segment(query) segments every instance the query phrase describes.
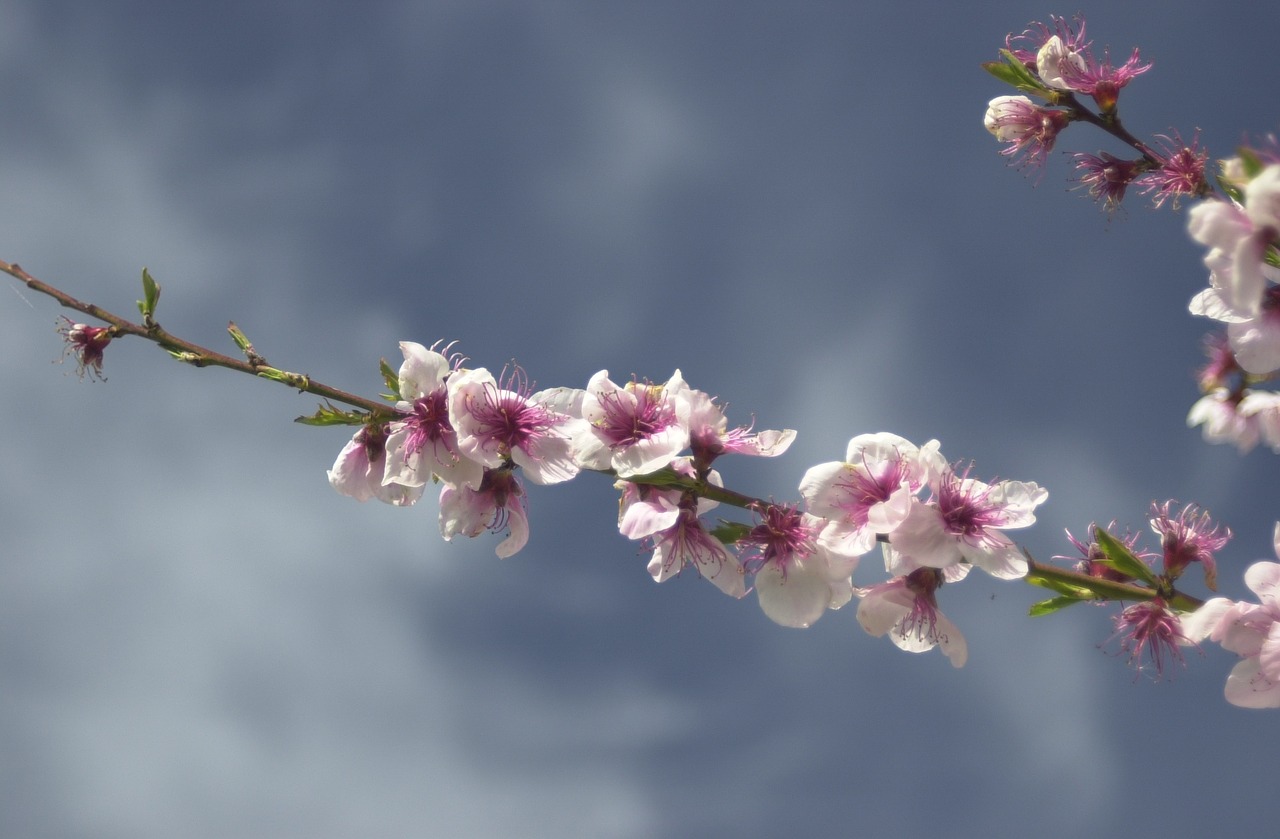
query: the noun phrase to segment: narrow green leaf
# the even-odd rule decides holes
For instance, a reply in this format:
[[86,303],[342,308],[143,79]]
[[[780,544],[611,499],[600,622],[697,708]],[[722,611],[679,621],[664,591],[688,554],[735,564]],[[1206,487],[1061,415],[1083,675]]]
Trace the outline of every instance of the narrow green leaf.
[[383,398],[389,401],[400,401],[402,398],[399,385],[399,377],[397,372],[392,369],[384,357],[380,362],[380,370],[385,386],[389,389],[389,394],[382,394]]
[[1029,609],[1028,614],[1032,617],[1047,615],[1077,603],[1083,602],[1081,598],[1066,596],[1062,596],[1035,603]]
[[1090,599],[1094,597],[1094,593],[1088,589],[1055,579],[1046,578],[1032,571],[1025,576],[1025,582],[1032,584],[1074,599]]
[[331,405],[321,405],[316,413],[310,416],[297,417],[294,421],[301,424],[315,426],[328,426],[345,425],[350,426],[367,424],[370,418],[369,413],[357,411],[343,411]]
[[1130,549],[1100,526],[1095,528],[1094,534],[1096,542],[1107,557],[1099,561],[1111,568],[1131,578],[1138,579],[1151,586],[1155,586],[1156,578],[1150,567],[1135,556]]

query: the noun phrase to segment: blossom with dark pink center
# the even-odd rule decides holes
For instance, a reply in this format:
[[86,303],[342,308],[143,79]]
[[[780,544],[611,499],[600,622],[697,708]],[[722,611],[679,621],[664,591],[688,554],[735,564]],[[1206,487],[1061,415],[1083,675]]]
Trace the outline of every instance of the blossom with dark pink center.
[[796,437],[795,430],[768,430],[755,432],[751,426],[740,426],[730,429],[724,410],[712,397],[704,392],[691,389],[688,394],[690,408],[688,422],[691,448],[695,464],[700,468],[706,468],[719,456],[728,453],[766,457],[778,456],[787,450]]
[[[718,502],[676,489],[668,489],[620,480],[614,485],[623,492],[619,513],[619,531],[627,538],[641,541],[653,552],[647,569],[656,582],[662,582],[681,573],[686,568],[692,568],[726,594],[738,598],[746,595],[743,567],[721,541],[705,530],[700,517],[718,506]],[[690,459],[685,456],[672,465],[677,472],[691,478],[696,476]],[[714,485],[723,486],[719,474],[712,469],[705,480]]]
[[362,502],[374,498],[396,506],[411,506],[423,495],[423,486],[419,484],[410,486],[384,480],[386,468],[386,429],[378,424],[372,424],[361,428],[339,453],[332,468],[327,473],[329,481],[336,491]]
[[1151,68],[1151,63],[1142,64],[1139,57],[1139,50],[1135,48],[1126,62],[1119,66],[1113,66],[1108,52],[1104,52],[1104,59],[1099,62],[1088,49],[1074,53],[1080,60],[1063,62],[1059,65],[1061,87],[1092,96],[1101,111],[1106,114],[1112,113],[1116,107],[1120,90],[1135,78]]
[[483,468],[480,463],[462,455],[458,449],[457,436],[449,420],[447,380],[461,359],[455,356],[453,361],[435,350],[413,342],[400,342],[404,360],[398,375],[398,387],[402,400],[396,406],[406,417],[390,424],[387,442],[388,459],[384,482],[411,486],[422,486],[434,476],[447,483],[476,489],[481,481]]
[[1176,210],[1182,197],[1204,197],[1211,189],[1205,173],[1209,153],[1199,150],[1198,136],[1194,137],[1188,146],[1177,135],[1173,137],[1159,136],[1163,153],[1158,167],[1134,179],[1134,185],[1140,187],[1143,194],[1152,195],[1153,206],[1159,208],[1169,199]]
[[1000,141],[1009,144],[1000,153],[1010,158],[1012,164],[1022,167],[1037,168],[1043,165],[1059,134],[1070,122],[1071,118],[1066,111],[1038,106],[1025,96],[1001,96],[991,100],[984,116],[984,127]]
[[1157,598],[1129,606],[1114,618],[1115,632],[1112,637],[1120,640],[1121,652],[1127,653],[1129,664],[1141,673],[1148,665],[1154,668],[1156,678],[1163,676],[1166,663],[1183,663],[1183,656],[1178,646],[1190,643],[1183,631],[1180,618],[1170,610],[1163,599]]
[[973,563],[997,578],[1014,579],[1025,576],[1028,566],[1022,553],[1001,530],[1030,526],[1035,520],[1034,509],[1048,498],[1048,492],[1034,483],[1011,481],[988,484],[968,477],[968,469],[959,476],[950,466],[931,482],[932,496],[928,503],[914,501],[911,511],[890,537],[890,547],[917,566],[944,568],[963,562]]
[[1176,516],[1173,512],[1174,501],[1167,501],[1162,505],[1152,504],[1150,524],[1153,531],[1160,536],[1165,575],[1171,580],[1176,580],[1191,563],[1199,562],[1203,568],[1206,586],[1211,590],[1216,590],[1216,561],[1214,553],[1224,547],[1233,535],[1228,527],[1215,525],[1207,511],[1203,511],[1193,504],[1186,504]]
[[70,354],[75,357],[77,364],[77,374],[82,380],[86,373],[92,379],[105,380],[102,370],[105,349],[113,337],[110,327],[97,327],[75,322],[64,316],[60,316],[63,323],[56,329],[66,342],[63,358]]
[[923,567],[889,581],[857,591],[860,601],[857,612],[858,623],[875,638],[887,635],[895,645],[908,652],[923,652],[939,646],[955,668],[963,667],[967,660],[967,643],[957,628],[938,608],[935,592],[944,583],[944,571]]
[[486,470],[478,489],[446,484],[442,487],[439,502],[440,511],[439,520],[442,537],[449,542],[458,534],[474,537],[487,530],[495,532],[507,532],[507,536],[496,548],[497,557],[506,558],[522,549],[528,541],[529,529],[524,490],[517,477],[510,468]]
[[583,421],[565,410],[566,390],[558,389],[530,393],[531,389],[522,369],[515,367],[505,372],[499,382],[484,368],[456,371],[448,378],[448,416],[456,434],[460,453],[494,470],[511,463],[520,466],[535,484],[553,484],[571,479],[581,470],[572,455],[571,444]]
[[803,628],[812,624],[828,609],[837,609],[852,598],[851,576],[856,560],[833,555],[817,540],[824,521],[790,506],[771,504],[757,512],[761,520],[738,543],[744,569],[755,576],[754,586],[762,609],[769,618],[784,626]]
[[874,547],[878,535],[891,534],[911,511],[913,498],[945,464],[938,452],[939,442],[930,440],[922,449],[893,433],[861,434],[849,441],[845,461],[820,464],[809,469],[801,480],[799,490],[809,512],[827,521],[819,538],[828,549],[847,556],[859,556]]
[[630,477],[652,473],[670,464],[689,443],[689,389],[678,369],[665,384],[632,381],[620,387],[610,379],[605,369],[591,377],[581,402],[582,424],[574,441],[574,456],[581,467],[598,471],[613,469],[619,477]]
[[1118,208],[1129,185],[1134,182],[1141,170],[1141,161],[1122,159],[1102,151],[1099,155],[1080,153],[1073,155],[1079,175],[1076,180],[1087,189],[1089,195],[1111,212]]

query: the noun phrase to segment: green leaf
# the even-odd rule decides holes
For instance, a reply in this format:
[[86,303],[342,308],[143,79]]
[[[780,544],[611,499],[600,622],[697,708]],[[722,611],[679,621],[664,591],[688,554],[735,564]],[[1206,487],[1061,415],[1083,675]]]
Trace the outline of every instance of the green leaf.
[[402,399],[399,384],[399,377],[397,372],[392,369],[384,357],[380,362],[380,371],[385,385],[390,392],[382,395],[384,399],[394,402]]
[[752,528],[746,524],[721,520],[720,524],[709,533],[723,544],[731,545],[739,541],[747,535]]
[[1100,526],[1095,528],[1094,536],[1098,545],[1107,558],[1098,561],[1128,577],[1140,580],[1153,587],[1156,585],[1156,578],[1150,567],[1135,556],[1130,549]]
[[1033,604],[1029,609],[1029,616],[1036,617],[1050,614],[1077,603],[1083,602],[1081,598],[1068,596],[1061,596]]
[[1043,577],[1032,570],[1024,578],[1025,582],[1032,584],[1074,599],[1091,599],[1095,597],[1095,593],[1084,587],[1075,585],[1056,579]]
[[998,79],[1024,92],[1052,101],[1057,101],[1059,94],[1045,84],[1008,50],[1000,50],[1002,61],[985,62],[980,66]]
[[370,414],[358,411],[343,411],[330,404],[320,406],[317,412],[310,416],[297,417],[294,421],[301,424],[315,426],[326,426],[345,425],[350,426],[367,424],[370,419]]
[[142,271],[142,282],[144,290],[144,299],[136,303],[145,321],[149,321],[154,315],[160,294],[161,288],[154,280],[145,266]]

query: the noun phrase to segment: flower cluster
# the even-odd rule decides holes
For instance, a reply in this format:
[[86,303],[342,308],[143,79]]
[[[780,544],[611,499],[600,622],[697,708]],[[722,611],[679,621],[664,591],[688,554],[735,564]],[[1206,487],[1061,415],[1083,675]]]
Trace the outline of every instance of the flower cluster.
[[1202,426],[1206,441],[1233,444],[1243,453],[1261,442],[1280,454],[1280,393],[1256,389],[1256,385],[1280,375],[1280,236],[1280,162],[1265,163],[1265,154],[1249,150],[1222,165],[1236,197],[1202,202],[1189,212],[1188,229],[1192,238],[1209,249],[1203,261],[1209,270],[1209,286],[1190,300],[1190,313],[1225,323],[1225,337],[1208,344],[1210,360],[1199,376],[1204,396],[1192,406],[1187,423]]
[[[987,484],[944,460],[936,440],[919,447],[892,433],[865,434],[851,439],[844,459],[809,468],[799,485],[800,502],[789,504],[750,498],[725,490],[713,463],[725,453],[772,457],[787,451],[796,432],[732,427],[717,400],[689,386],[678,370],[663,383],[634,380],[618,385],[602,370],[583,387],[533,391],[521,369],[512,368],[496,378],[484,368],[469,369],[451,348],[402,342],[403,361],[394,380],[393,418],[367,419],[339,455],[328,477],[335,490],[362,501],[374,498],[400,507],[417,503],[428,483],[440,483],[439,524],[444,539],[496,530],[506,534],[495,550],[504,559],[523,549],[530,535],[523,476],[535,484],[557,484],[587,470],[612,475],[621,494],[617,528],[649,553],[648,572],[659,583],[688,569],[736,599],[754,592],[765,615],[783,626],[804,627],[859,596],[859,621],[872,635],[888,635],[901,648],[919,652],[940,644],[957,667],[966,657],[963,637],[937,609],[936,591],[942,583],[961,579],[975,565],[1000,578],[1015,579],[1027,573],[1027,562],[1003,531],[1030,525],[1047,492],[1034,484],[1010,481]],[[852,582],[860,557],[881,544],[890,581],[861,589]],[[705,517],[724,500],[754,514],[755,522],[709,526]]]
[[[1082,556],[1077,565],[1078,572],[1089,577],[1132,586],[1134,598],[1141,593],[1146,598],[1123,609],[1114,619],[1115,630],[1112,636],[1133,666],[1140,672],[1150,666],[1156,677],[1163,676],[1167,663],[1184,661],[1179,646],[1191,643],[1173,601],[1176,595],[1174,584],[1192,563],[1201,565],[1206,586],[1213,591],[1216,587],[1217,564],[1216,553],[1223,548],[1232,536],[1230,529],[1215,524],[1207,512],[1190,503],[1175,511],[1175,501],[1152,505],[1149,524],[1160,541],[1160,552],[1139,551],[1137,534],[1113,535],[1114,521],[1105,529],[1090,525],[1093,536],[1087,543],[1067,532],[1067,536]],[[1080,591],[1075,598],[1064,598],[1069,602],[1077,602],[1092,595]]]
[[[1280,562],[1259,561],[1246,570],[1245,582],[1257,597],[1258,603],[1237,602],[1224,598],[1213,598],[1193,613],[1182,618],[1181,631],[1187,644],[1209,640],[1242,657],[1229,674],[1224,691],[1226,699],[1234,705],[1251,708],[1280,708]],[[1280,522],[1276,523],[1273,533],[1273,546],[1276,556],[1280,560]]]
[[[1006,146],[1001,152],[1015,164],[1031,168],[1042,168],[1063,129],[1080,120],[1099,126],[1132,146],[1140,156],[1129,160],[1107,152],[1074,154],[1078,183],[1109,212],[1117,209],[1131,185],[1151,197],[1157,208],[1168,201],[1176,205],[1183,196],[1204,196],[1210,189],[1204,172],[1208,155],[1199,149],[1198,138],[1186,143],[1176,134],[1159,136],[1152,146],[1137,141],[1123,129],[1118,116],[1119,92],[1153,65],[1142,62],[1136,47],[1122,64],[1114,64],[1108,52],[1097,58],[1085,36],[1085,21],[1078,17],[1074,23],[1052,16],[1049,24],[1033,23],[1023,33],[1007,35],[1001,61],[985,65],[990,72],[1024,92],[991,99],[984,117],[984,127]],[[1092,98],[1097,113],[1082,104],[1077,94]],[[1046,105],[1037,105],[1030,96],[1044,100]]]

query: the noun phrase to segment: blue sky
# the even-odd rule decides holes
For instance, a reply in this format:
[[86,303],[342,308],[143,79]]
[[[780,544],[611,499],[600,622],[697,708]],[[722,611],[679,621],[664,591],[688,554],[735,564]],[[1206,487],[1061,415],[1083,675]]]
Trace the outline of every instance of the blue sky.
[[[784,458],[722,465],[730,486],[788,500],[807,466],[841,457],[851,435],[886,429],[976,462],[975,475],[1034,480],[1051,491],[1035,527],[1017,535],[1038,558],[1070,552],[1061,531],[1113,518],[1142,530],[1151,500],[1199,501],[1238,534],[1220,559],[1223,593],[1243,597],[1242,570],[1269,553],[1279,485],[1273,454],[1205,446],[1185,424],[1202,333],[1185,304],[1207,279],[1181,214],[1149,212],[1138,199],[1111,221],[1068,185],[1068,161],[1056,153],[1039,181],[1008,168],[980,121],[987,100],[1006,91],[977,67],[1029,21],[1078,10],[1027,4],[609,3],[89,3],[0,0],[0,74],[4,105],[0,258],[123,315],[132,311],[143,264],[164,286],[159,319],[171,332],[229,350],[222,327],[234,318],[272,363],[369,396],[378,393],[377,358],[396,359],[398,340],[455,339],[478,366],[520,362],[540,386],[582,385],[599,369],[663,381],[673,370],[730,404],[731,418],[801,432]],[[347,433],[292,424],[316,400],[223,371],[183,369],[141,342],[109,347],[106,384],[79,382],[60,366],[52,303],[12,284],[0,311],[0,534],[0,836],[463,836],[1092,835],[1096,837],[1256,833],[1273,824],[1275,719],[1227,706],[1220,693],[1232,657],[1210,649],[1167,684],[1136,680],[1106,642],[1111,611],[1081,607],[1047,620],[1024,617],[1035,591],[978,575],[941,593],[943,607],[970,640],[970,664],[956,672],[938,652],[912,657],[862,633],[848,608],[804,631],[786,630],[696,578],[653,585],[635,548],[616,534],[610,483],[592,476],[531,493],[532,541],[520,555],[499,562],[492,539],[442,543],[433,498],[408,511],[351,502],[324,481]],[[1280,8],[1243,2],[1085,6],[1094,43],[1124,55],[1136,44],[1156,66],[1123,93],[1122,115],[1137,134],[1196,130],[1214,154],[1278,126],[1258,85],[1270,81]],[[1064,151],[1119,150],[1082,126],[1063,137]]]

